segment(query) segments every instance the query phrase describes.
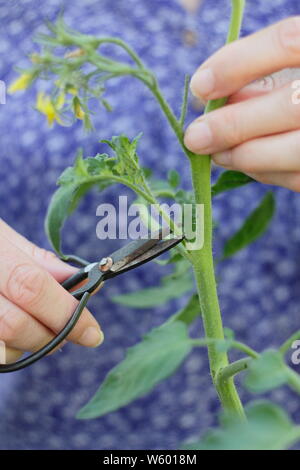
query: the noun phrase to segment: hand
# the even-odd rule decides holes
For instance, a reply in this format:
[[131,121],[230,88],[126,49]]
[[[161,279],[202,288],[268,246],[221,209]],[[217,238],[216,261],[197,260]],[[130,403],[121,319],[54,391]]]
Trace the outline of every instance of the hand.
[[[257,33],[225,46],[211,57],[196,71],[191,81],[191,90],[196,96],[206,100],[230,96],[229,104],[223,108],[212,112],[195,120],[188,128],[185,135],[185,145],[192,151],[199,154],[211,154],[215,163],[229,169],[241,171],[264,183],[282,186],[300,192],[300,74],[296,67],[300,67],[300,16],[286,19]],[[279,71],[279,73],[265,79],[260,78]]]
[[[0,219],[0,339],[6,344],[6,362],[12,362],[19,358],[24,352],[34,352],[49,342],[64,327],[74,310],[78,302],[59,283],[75,272],[76,269],[62,262],[53,254],[37,247],[16,232]],[[103,341],[103,334],[98,324],[89,311],[85,308],[78,322],[67,339],[83,346],[95,347]]]

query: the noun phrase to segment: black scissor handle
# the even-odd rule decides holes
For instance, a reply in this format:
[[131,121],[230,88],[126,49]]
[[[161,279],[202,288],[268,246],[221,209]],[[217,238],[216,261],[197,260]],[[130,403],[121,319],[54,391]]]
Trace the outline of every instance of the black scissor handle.
[[8,364],[0,364],[0,373],[5,373],[14,372],[25,368],[29,366],[51,352],[67,337],[74,327],[79,319],[84,309],[91,294],[89,292],[85,292],[71,317],[65,326],[57,336],[46,345],[36,352],[14,363]]

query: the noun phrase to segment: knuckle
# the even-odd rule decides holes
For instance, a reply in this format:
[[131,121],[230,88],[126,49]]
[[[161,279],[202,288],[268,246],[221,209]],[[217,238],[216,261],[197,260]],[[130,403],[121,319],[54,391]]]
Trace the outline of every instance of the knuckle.
[[296,131],[295,131],[291,134],[292,138],[290,141],[290,148],[286,150],[288,151],[292,154],[290,155],[296,155],[297,159],[297,164],[299,161],[299,165],[298,164],[297,167],[298,170],[298,165],[299,167],[300,169],[300,130]]
[[243,144],[239,146],[232,150],[232,164],[233,168],[236,168],[245,173],[254,173],[258,170],[257,166],[257,160],[255,157],[256,152],[255,151],[255,147],[251,141]]
[[235,111],[234,106],[223,107],[222,112],[222,118],[221,122],[222,130],[220,133],[222,132],[222,144],[228,148],[230,148],[245,140],[245,132],[244,134],[242,123],[236,110]]
[[41,248],[33,244],[32,245],[32,249],[31,247],[32,252],[31,254],[33,258],[39,258],[45,260],[45,261],[54,259],[56,256],[54,253],[43,248]]
[[17,310],[11,309],[4,310],[0,312],[0,338],[6,342],[9,343],[13,342],[16,338],[24,333],[24,329],[26,324],[26,315],[20,315]]
[[276,35],[275,40],[285,52],[289,52],[293,54],[299,54],[300,50],[300,16],[294,16],[286,19],[278,23],[278,28],[274,30]]
[[28,264],[20,264],[15,266],[14,266],[8,278],[7,283],[6,290],[8,297],[16,303],[26,309],[38,304],[44,295],[46,290],[47,276],[46,272],[39,267]]
[[248,158],[243,157],[236,152],[232,151],[232,162],[231,166],[236,169],[245,173],[249,173],[254,171],[253,164]]

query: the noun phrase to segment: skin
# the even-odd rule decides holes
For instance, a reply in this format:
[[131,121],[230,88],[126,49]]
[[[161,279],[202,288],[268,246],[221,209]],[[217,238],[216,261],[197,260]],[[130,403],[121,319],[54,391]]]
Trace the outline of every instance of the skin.
[[[53,254],[36,246],[17,233],[0,218],[0,257],[1,261],[0,282],[0,340],[4,341],[6,348],[6,362],[12,362],[18,359],[24,352],[34,352],[50,341],[64,326],[74,310],[78,302],[59,284],[65,279],[74,273],[76,269],[64,263]],[[99,325],[90,312],[86,308],[67,340],[88,347],[97,347],[103,340],[103,334]]]
[[300,193],[300,69],[296,69],[300,64],[300,16],[289,18],[224,47],[218,51],[200,66],[192,78],[190,86],[193,94],[203,101],[229,96],[228,104],[223,108],[200,117],[190,124],[185,133],[185,146],[196,154],[211,154],[214,162],[222,167],[243,172],[263,183],[281,186]]

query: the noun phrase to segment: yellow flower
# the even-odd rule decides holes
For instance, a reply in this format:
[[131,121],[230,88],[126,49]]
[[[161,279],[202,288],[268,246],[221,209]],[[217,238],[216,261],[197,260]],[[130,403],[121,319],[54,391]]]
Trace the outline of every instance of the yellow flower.
[[73,86],[69,86],[71,85],[67,86],[67,92],[73,95],[77,95],[78,94],[78,90]]
[[30,84],[32,81],[33,77],[32,73],[24,72],[26,73],[21,74],[10,86],[8,90],[9,93],[12,94],[18,91],[26,89]]
[[42,92],[40,92],[37,97],[36,108],[39,111],[47,117],[47,121],[49,126],[52,126],[54,121],[56,121],[60,124],[62,124],[62,122],[56,108],[51,99],[50,96],[46,95]]
[[62,90],[62,92],[60,92],[56,100],[55,106],[57,110],[63,109],[62,108],[65,102],[65,94]]
[[85,115],[85,113],[82,108],[78,99],[74,103],[74,112],[77,119],[83,120]]

